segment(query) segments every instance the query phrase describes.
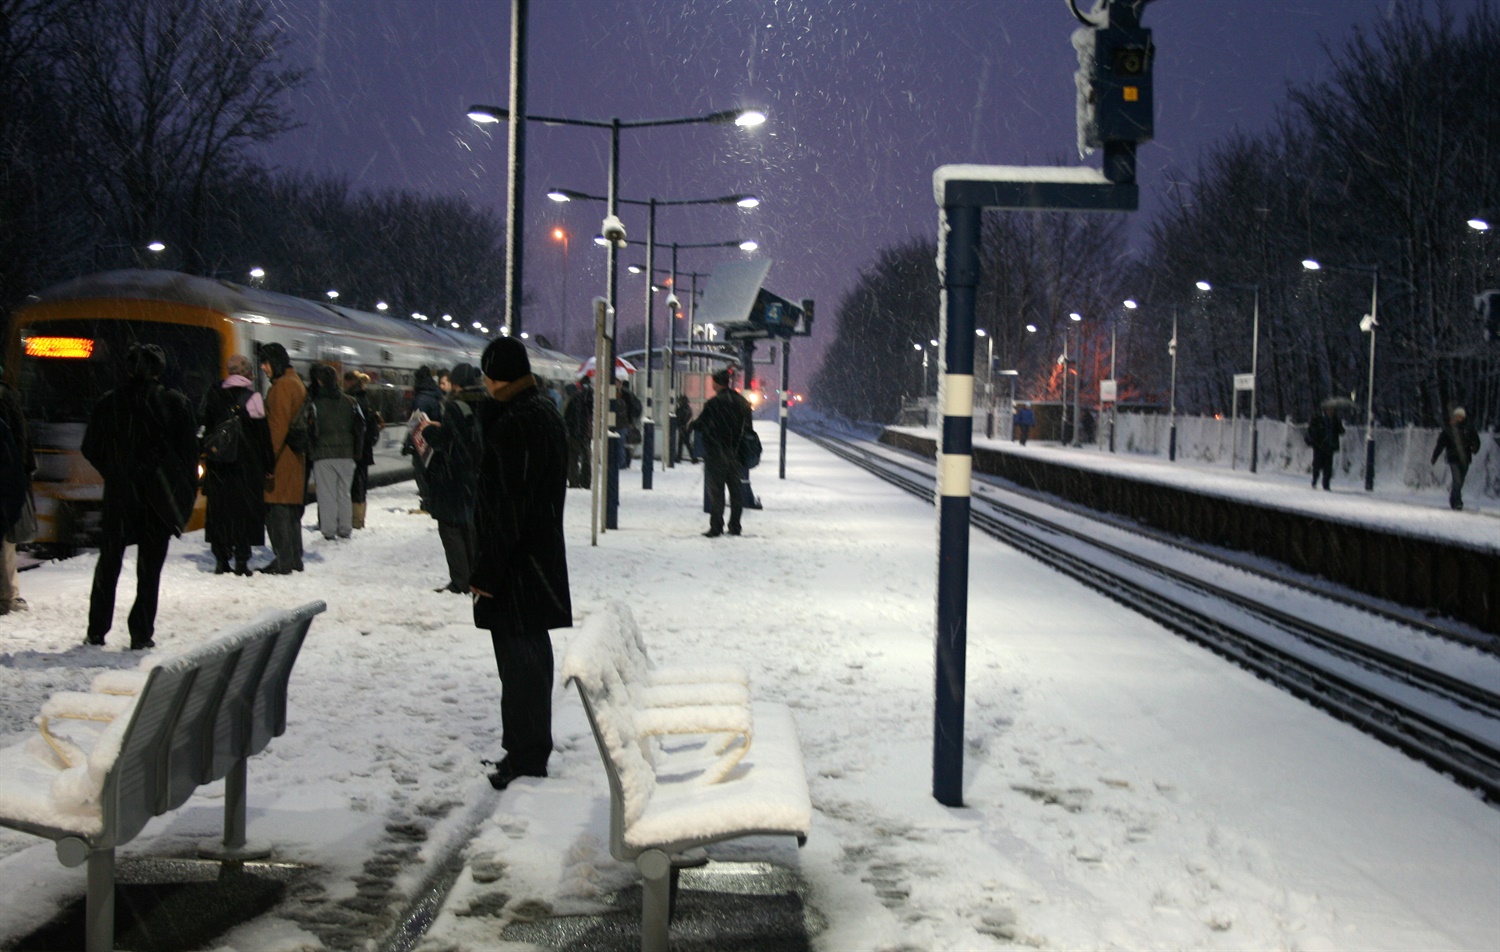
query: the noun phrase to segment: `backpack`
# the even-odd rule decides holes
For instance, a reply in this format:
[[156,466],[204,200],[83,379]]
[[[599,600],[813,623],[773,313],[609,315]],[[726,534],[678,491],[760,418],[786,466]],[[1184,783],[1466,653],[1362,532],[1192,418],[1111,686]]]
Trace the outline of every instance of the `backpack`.
[[762,455],[762,445],[759,437],[753,427],[746,427],[742,435],[740,449],[741,464],[747,469],[753,469],[759,465]]
[[311,399],[305,397],[302,405],[291,420],[285,439],[285,446],[300,455],[305,455],[318,444],[318,425],[316,409]]
[[205,436],[203,443],[203,454],[207,463],[230,464],[238,461],[244,436],[243,424],[242,420],[245,406],[249,398],[248,394],[231,408],[229,413]]

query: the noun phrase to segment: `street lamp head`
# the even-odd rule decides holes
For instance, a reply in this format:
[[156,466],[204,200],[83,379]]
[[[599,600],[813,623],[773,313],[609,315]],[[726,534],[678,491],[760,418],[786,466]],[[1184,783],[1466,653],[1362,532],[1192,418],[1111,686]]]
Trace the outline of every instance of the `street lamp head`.
[[1138,302],[1132,298],[1128,298],[1123,301],[1123,306],[1127,309],[1133,310],[1138,308],[1139,306]]
[[148,250],[152,251],[154,253],[161,253],[166,249],[166,245],[159,241],[152,241],[146,246]]
[[930,339],[929,344],[934,347],[939,346],[939,341],[935,339]]
[[265,277],[266,271],[262,268],[257,266],[252,268],[248,273],[250,277],[257,280]]
[[1070,312],[1069,317],[1071,321],[1075,322],[1079,322],[1082,320],[1082,316],[1077,312]]
[[919,351],[919,352],[923,350],[923,346],[919,343],[913,343],[913,347],[915,351]]
[[626,230],[623,222],[617,215],[607,215],[603,221],[601,227],[601,234],[608,241],[613,241],[623,246],[626,240]]
[[554,240],[565,241],[567,237],[567,233],[560,227],[555,227],[552,231],[552,236]]
[[326,292],[327,297],[331,300],[336,300],[339,296],[339,291],[331,289]]
[[474,105],[469,108],[467,115],[472,121],[478,124],[492,124],[509,120],[509,110],[494,106]]
[[983,338],[988,336],[987,331],[981,328],[976,328],[975,332],[976,336]]
[[760,203],[760,198],[751,195],[732,197],[730,200],[739,207],[749,209],[758,207]]
[[627,271],[632,274],[641,274],[645,269],[641,266],[632,264],[632,265],[627,266]]
[[1026,331],[1033,334],[1037,332],[1037,327],[1033,324],[1028,324],[1024,327]]
[[1481,215],[1477,215],[1467,220],[1467,225],[1472,229],[1476,231],[1483,232],[1490,230],[1490,224],[1485,216]]
[[389,306],[387,303],[382,300],[377,302],[375,306],[376,310],[383,313],[388,310]]
[[1304,269],[1308,271],[1319,271],[1322,267],[1320,262],[1312,258],[1307,258],[1302,260],[1301,264]]
[[1212,285],[1207,280],[1200,280],[1194,283],[1198,290],[1207,292],[1212,290]]
[[739,249],[746,252],[752,252],[758,250],[758,243],[753,240],[743,240],[738,245]]
[[749,128],[761,125],[766,121],[766,115],[759,110],[748,109],[730,110],[713,114],[705,120],[717,124],[732,123],[743,128]]
[[566,203],[572,200],[572,196],[565,190],[557,189],[553,189],[546,193],[547,197],[551,200],[558,203]]

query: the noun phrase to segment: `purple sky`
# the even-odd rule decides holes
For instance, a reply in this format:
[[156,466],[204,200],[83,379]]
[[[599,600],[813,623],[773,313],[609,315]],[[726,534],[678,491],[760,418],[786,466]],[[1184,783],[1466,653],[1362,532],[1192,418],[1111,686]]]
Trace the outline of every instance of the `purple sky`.
[[[792,300],[816,298],[820,327],[794,354],[794,382],[803,385],[832,331],[837,304],[879,248],[936,231],[931,172],[945,163],[1076,164],[1072,32],[1076,25],[1063,0],[631,0],[533,0],[531,7],[529,113],[584,119],[634,120],[690,116],[740,106],[761,107],[770,121],[755,131],[703,126],[622,132],[621,196],[633,199],[694,199],[751,191],[764,200],[756,211],[714,207],[659,210],[658,242],[694,243],[754,237],[773,264],[766,287]],[[502,0],[275,0],[294,40],[293,58],[314,70],[292,105],[303,126],[266,151],[279,166],[342,173],[357,186],[401,186],[504,208],[506,142],[503,125],[481,131],[464,116],[470,103],[508,103],[509,2]],[[1325,39],[1339,45],[1355,25],[1372,23],[1397,0],[1156,0],[1144,13],[1156,41],[1156,139],[1141,152],[1142,220],[1169,197],[1171,169],[1191,169],[1202,149],[1228,132],[1264,128],[1288,85],[1309,82],[1326,72]],[[534,300],[525,324],[582,353],[589,299],[605,291],[604,251],[593,244],[604,206],[551,203],[543,193],[554,185],[602,195],[607,189],[608,131],[529,125],[525,278]],[[645,292],[641,278],[621,274],[621,326],[641,323]],[[705,274],[736,251],[682,251],[679,266]],[[632,239],[646,236],[645,209],[621,211]],[[568,257],[550,235],[556,225],[571,233]],[[644,249],[630,249],[621,261],[644,263]]]

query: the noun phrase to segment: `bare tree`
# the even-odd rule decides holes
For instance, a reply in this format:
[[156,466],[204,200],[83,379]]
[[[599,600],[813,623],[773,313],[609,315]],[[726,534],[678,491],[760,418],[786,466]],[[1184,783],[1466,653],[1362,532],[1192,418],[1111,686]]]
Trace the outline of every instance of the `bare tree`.
[[61,71],[69,119],[77,134],[78,166],[86,184],[85,195],[103,225],[135,248],[170,231],[186,268],[205,270],[202,246],[216,210],[210,205],[215,185],[246,167],[245,147],[274,138],[294,126],[282,105],[283,95],[302,81],[304,72],[282,65],[281,56],[286,39],[262,0],[84,0],[62,29],[68,54]]

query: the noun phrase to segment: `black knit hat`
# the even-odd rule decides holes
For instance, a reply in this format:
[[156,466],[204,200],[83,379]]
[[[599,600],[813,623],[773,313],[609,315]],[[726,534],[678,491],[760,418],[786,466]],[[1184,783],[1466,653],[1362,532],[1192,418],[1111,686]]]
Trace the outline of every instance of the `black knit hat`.
[[466,363],[459,363],[451,370],[449,376],[450,381],[453,385],[461,388],[474,386],[478,381],[479,373],[477,369]]
[[157,379],[166,368],[166,357],[162,348],[154,344],[132,344],[127,351],[125,364],[127,375],[134,379]]
[[491,380],[498,382],[513,382],[531,374],[531,369],[527,352],[521,341],[510,337],[498,337],[485,348],[481,358],[482,373]]

